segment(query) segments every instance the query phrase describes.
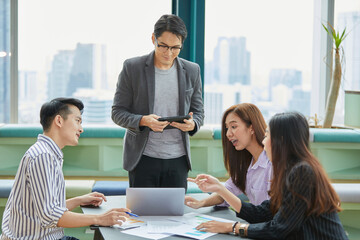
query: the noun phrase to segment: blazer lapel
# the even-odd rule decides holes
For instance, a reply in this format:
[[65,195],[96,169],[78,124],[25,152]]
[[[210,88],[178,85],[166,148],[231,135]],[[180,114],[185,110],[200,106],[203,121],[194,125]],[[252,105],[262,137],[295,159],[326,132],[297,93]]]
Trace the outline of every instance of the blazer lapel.
[[178,81],[179,99],[179,115],[184,115],[189,113],[185,113],[185,105],[184,107],[185,99],[185,90],[186,76],[186,72],[179,58],[176,58],[178,65]]
[[150,53],[146,61],[145,66],[145,75],[148,91],[148,96],[149,110],[149,114],[153,114],[154,109],[154,105],[155,87],[155,76],[154,57],[154,52]]

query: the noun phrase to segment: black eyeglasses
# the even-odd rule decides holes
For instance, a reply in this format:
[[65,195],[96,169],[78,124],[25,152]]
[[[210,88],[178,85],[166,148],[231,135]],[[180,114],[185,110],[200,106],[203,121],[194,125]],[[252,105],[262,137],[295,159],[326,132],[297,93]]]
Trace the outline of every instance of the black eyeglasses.
[[172,47],[165,45],[158,44],[157,39],[155,41],[157,46],[161,52],[165,53],[166,52],[170,49],[171,52],[174,53],[179,53],[182,48],[183,47],[174,46]]

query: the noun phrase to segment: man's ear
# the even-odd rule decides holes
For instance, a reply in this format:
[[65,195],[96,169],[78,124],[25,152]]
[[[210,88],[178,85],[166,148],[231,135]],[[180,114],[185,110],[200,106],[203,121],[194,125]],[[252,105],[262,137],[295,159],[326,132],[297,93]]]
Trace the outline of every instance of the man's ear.
[[60,115],[56,115],[53,122],[54,122],[54,124],[60,128],[62,127],[64,119],[63,121],[63,119]]

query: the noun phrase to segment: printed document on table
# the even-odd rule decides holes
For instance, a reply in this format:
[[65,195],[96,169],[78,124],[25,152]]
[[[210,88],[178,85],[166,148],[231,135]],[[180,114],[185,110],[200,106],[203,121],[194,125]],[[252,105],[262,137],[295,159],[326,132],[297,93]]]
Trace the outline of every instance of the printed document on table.
[[205,222],[213,220],[221,222],[234,222],[234,221],[222,218],[215,217],[203,214],[200,214],[194,212],[188,213],[187,213],[182,216],[171,216],[166,219],[168,219],[174,221],[183,222],[181,223],[197,226],[202,223]]
[[175,221],[177,221],[174,219],[181,220],[182,224],[180,225],[176,228],[171,229],[171,233],[174,234],[191,238],[200,239],[205,239],[212,236],[218,233],[215,233],[203,232],[196,229],[196,225],[197,226],[202,223],[209,221],[214,220],[222,222],[234,222],[229,220],[221,218],[214,217],[202,214],[190,213],[184,215],[181,219],[177,217],[175,218],[170,218]]
[[[209,221],[214,220],[222,222],[233,222],[233,221],[221,218],[209,216],[209,215],[193,213],[188,213],[181,216],[165,216],[157,217],[153,216],[141,217],[136,220],[144,222],[147,224],[139,227],[126,230],[122,231],[122,233],[133,235],[145,238],[154,239],[159,239],[167,237],[171,235],[177,235],[195,239],[205,239],[216,234],[216,233],[203,232],[196,229],[199,224]],[[125,224],[123,227],[126,228]]]
[[147,226],[142,226],[138,228],[134,228],[127,230],[122,231],[122,233],[123,233],[140,237],[144,238],[153,239],[161,239],[167,237],[168,237],[173,234],[168,234],[152,233],[148,233]]
[[148,233],[172,233],[172,230],[180,225],[184,224],[182,223],[169,220],[163,220],[161,221],[148,221],[147,224],[147,229]]
[[183,224],[174,229],[173,228],[171,232],[176,235],[182,236],[190,238],[199,239],[205,239],[212,236],[217,234],[218,233],[203,232],[198,230],[193,226],[185,224]]
[[131,228],[138,227],[146,225],[145,221],[141,220],[137,218],[128,218],[126,222],[121,221],[122,224],[121,225],[119,224],[113,225],[113,227],[123,229],[127,229]]

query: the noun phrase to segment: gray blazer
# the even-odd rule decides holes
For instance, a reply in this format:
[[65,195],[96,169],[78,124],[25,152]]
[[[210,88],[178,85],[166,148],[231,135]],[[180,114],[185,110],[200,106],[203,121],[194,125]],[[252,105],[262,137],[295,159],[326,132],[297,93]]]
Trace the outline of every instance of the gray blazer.
[[[149,54],[139,57],[128,59],[124,62],[123,67],[118,79],[116,91],[112,108],[112,120],[118,125],[127,129],[124,141],[123,162],[123,168],[128,171],[132,171],[138,163],[143,153],[148,139],[150,128],[138,126],[143,115],[148,115],[153,113],[154,106],[155,84],[154,52]],[[177,57],[176,59],[178,68],[179,98],[179,115],[185,115],[193,111],[193,119],[195,123],[195,127],[193,131],[187,132],[182,132],[183,143],[185,147],[188,163],[189,170],[191,170],[190,149],[189,135],[194,135],[203,123],[204,115],[204,110],[202,98],[202,86],[199,65]]]

